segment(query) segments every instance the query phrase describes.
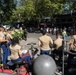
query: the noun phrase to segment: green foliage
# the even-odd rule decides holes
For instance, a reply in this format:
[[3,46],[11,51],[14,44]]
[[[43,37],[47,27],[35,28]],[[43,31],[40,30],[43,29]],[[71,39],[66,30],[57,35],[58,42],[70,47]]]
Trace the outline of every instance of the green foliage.
[[73,12],[76,12],[76,0],[72,0],[74,1],[71,1],[70,8]]
[[11,31],[12,36],[14,37],[18,37],[19,40],[22,40],[23,38],[23,30],[14,30],[16,31]]
[[[67,2],[68,8],[66,11],[69,13],[71,13],[71,11],[74,12],[76,12],[76,0],[65,0],[64,3],[64,7]],[[64,9],[64,11],[65,11],[65,10]]]
[[76,11],[76,1],[74,0],[21,0],[21,4],[24,4],[19,8],[14,10],[15,6],[15,3],[14,5],[13,0],[4,0],[4,5],[3,7],[0,1],[0,7],[1,5],[0,10],[4,11],[3,12],[3,17],[2,17],[4,22],[11,20],[10,21],[10,22],[14,22],[17,21],[15,22],[19,21],[17,22],[22,21],[23,22],[24,21],[28,22],[33,21],[37,21],[39,23],[40,22],[42,18],[48,17],[52,17],[54,13],[55,14],[61,14],[65,12],[64,7],[65,3],[68,2],[69,4],[68,3],[69,7],[68,11],[72,10],[75,11]]
[[63,11],[64,2],[60,0],[35,0],[34,5],[35,3],[36,16],[36,20],[37,18],[38,22],[40,22],[42,18],[48,17],[52,17],[54,13],[55,14],[62,14],[64,10]]
[[22,21],[27,19],[31,19],[35,14],[35,9],[33,3],[33,1],[31,0],[26,0],[25,4],[18,9],[14,11],[13,10],[13,14],[11,18],[11,19],[15,21]]
[[22,6],[18,9],[13,11],[13,14],[11,18],[11,21],[23,21],[27,20],[25,21],[34,20],[38,20],[36,21],[40,22],[42,18],[49,17],[50,17],[54,14],[59,14],[63,13],[64,9],[63,11],[63,5],[64,5],[63,1],[59,0],[24,0],[23,3],[24,1],[23,5],[24,6]]
[[51,9],[50,11],[51,7],[51,1],[49,0],[37,0],[35,4],[35,6],[36,12],[39,17],[45,16],[49,15],[47,16],[50,16]]
[[3,4],[1,0],[0,1],[0,7],[1,11],[3,11],[1,19],[2,19],[2,22],[6,22],[6,21],[10,20],[10,16],[12,15],[13,8],[14,10],[15,8],[14,0],[4,0]]

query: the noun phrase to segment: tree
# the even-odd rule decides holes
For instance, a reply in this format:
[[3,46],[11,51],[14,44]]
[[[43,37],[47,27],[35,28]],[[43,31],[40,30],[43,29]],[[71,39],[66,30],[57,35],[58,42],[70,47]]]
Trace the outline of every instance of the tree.
[[66,10],[69,14],[70,13],[76,12],[76,0],[65,0],[64,3],[64,10],[65,8],[66,3],[67,4],[67,8],[66,6],[67,9]]
[[74,1],[71,1],[71,10],[74,12],[76,12],[76,0],[72,0]]
[[55,14],[62,14],[64,11],[64,3],[66,3],[62,0],[23,0],[24,3],[23,4],[21,7],[13,11],[13,14],[11,19],[14,21],[19,21],[24,20],[25,22],[25,20],[29,21],[30,20],[34,20],[38,22],[39,24],[41,20],[41,19],[47,17],[52,17],[54,13]]
[[60,14],[63,13],[63,8],[62,10],[64,3],[63,5],[63,1],[59,0],[36,0],[35,3],[36,10],[40,15],[47,16],[51,16],[49,15],[60,13]]
[[35,14],[35,9],[33,3],[33,1],[31,0],[26,0],[24,4],[18,9],[14,10],[13,13],[12,17],[13,21],[19,21],[26,20],[30,20]]
[[2,22],[6,22],[10,20],[10,16],[12,15],[13,8],[14,10],[15,8],[14,0],[0,0],[1,1],[0,4],[1,2],[0,7],[1,11],[3,11],[2,18]]
[[39,21],[40,22],[42,18],[48,17],[52,17],[54,13],[55,14],[59,14],[63,13],[64,9],[63,10],[64,2],[60,0],[34,0],[34,2],[36,13],[36,17]]

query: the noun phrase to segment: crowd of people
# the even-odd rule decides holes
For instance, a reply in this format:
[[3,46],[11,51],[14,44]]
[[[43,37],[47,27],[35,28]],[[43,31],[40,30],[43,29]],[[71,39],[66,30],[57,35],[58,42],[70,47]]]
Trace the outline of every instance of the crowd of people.
[[[16,60],[14,61],[19,60],[28,60],[29,65],[31,63],[30,60],[30,56],[23,56],[21,49],[21,46],[19,46],[19,41],[18,37],[12,37],[11,32],[10,34],[10,30],[6,30],[6,32],[4,32],[4,28],[2,27],[0,27],[0,53],[3,53],[3,55],[2,57],[0,56],[2,60],[1,61],[0,63],[5,64],[8,62],[12,64],[13,63],[9,61],[12,60]],[[2,58],[3,57],[3,60]],[[10,64],[9,63],[9,65],[10,65]]]
[[[13,63],[11,62],[16,61],[27,61],[30,66],[31,64],[31,57],[28,53],[24,55],[23,53],[22,55],[21,46],[19,44],[19,39],[16,37],[13,38],[11,34],[10,35],[10,30],[7,30],[5,34],[4,32],[4,28],[2,27],[0,27],[0,55],[2,50],[3,54],[4,55],[0,56],[1,60],[2,59],[0,63],[3,64],[13,65]],[[63,45],[63,41],[67,36],[67,34],[65,30],[62,32],[62,36],[61,33],[58,32],[56,35],[56,40],[53,41],[51,37],[47,35],[47,31],[48,30],[44,29],[42,31],[42,36],[39,37],[38,40],[37,44],[40,48],[40,55],[46,54],[47,55],[51,55],[55,61],[55,55],[57,54],[59,57],[58,61],[62,61],[62,53]],[[70,44],[69,45],[70,48],[69,49],[71,52],[76,53],[76,32],[74,32],[74,33],[69,41]],[[75,56],[69,54],[68,57],[68,62],[69,64],[70,60],[72,60]],[[54,47],[54,49],[52,52],[51,49],[49,48]],[[2,58],[3,56],[3,60]]]
[[[52,56],[52,58],[57,62],[55,63],[59,62],[58,63],[65,61],[63,58],[63,52],[65,52],[67,59],[67,65],[68,63],[67,68],[69,68],[76,66],[74,65],[75,66],[72,65],[71,67],[72,62],[72,60],[75,65],[76,63],[74,58],[76,57],[76,54],[72,55],[74,54],[67,53],[66,55],[66,51],[73,53],[76,53],[76,31],[75,31],[68,42],[70,43],[68,44],[69,46],[68,50],[66,50],[64,49],[65,45],[64,43],[65,43],[67,37],[68,37],[66,32],[64,29],[61,35],[61,33],[57,33],[56,36],[56,40],[53,41],[52,38],[47,35],[47,31],[44,29],[42,32],[43,35],[40,37],[39,37],[38,41],[39,39],[38,44],[40,48],[40,54],[43,55],[44,54]],[[52,50],[50,50],[51,47],[55,48]],[[76,69],[76,68],[75,68],[75,69]]]

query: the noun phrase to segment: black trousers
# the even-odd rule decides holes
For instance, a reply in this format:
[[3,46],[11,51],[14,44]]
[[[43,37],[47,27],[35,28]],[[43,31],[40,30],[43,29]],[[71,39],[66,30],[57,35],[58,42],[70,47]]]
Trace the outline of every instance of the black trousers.
[[[68,59],[68,63],[71,63],[71,61],[76,55],[69,54]],[[76,51],[72,50],[70,50],[70,52],[75,53],[76,53]]]
[[56,49],[52,51],[52,55],[55,60],[56,55],[57,56],[59,56],[59,59],[57,60],[61,61],[62,59],[62,49]]
[[0,63],[2,63],[2,58],[1,47],[1,42],[0,44]]

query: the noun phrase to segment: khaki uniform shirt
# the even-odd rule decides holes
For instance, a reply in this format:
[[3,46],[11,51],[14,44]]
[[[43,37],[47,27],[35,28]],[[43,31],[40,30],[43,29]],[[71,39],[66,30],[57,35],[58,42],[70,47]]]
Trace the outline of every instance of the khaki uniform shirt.
[[73,38],[76,43],[76,35],[73,35]]
[[3,32],[0,32],[0,38],[1,40],[5,39],[5,36]]
[[70,48],[69,46],[70,50],[72,50],[76,51],[76,35],[73,35],[70,41]]
[[19,58],[19,54],[20,56],[22,54],[21,47],[22,46],[19,46],[18,44],[14,46],[10,45],[11,55],[10,54],[10,59],[13,59],[14,60]]
[[44,35],[40,37],[38,43],[39,47],[40,45],[41,50],[50,50],[50,45],[54,44],[53,43],[53,42],[52,38],[46,35]]
[[54,42],[55,46],[56,45],[55,49],[57,49],[62,46],[62,43],[63,39],[59,38],[57,38]]
[[8,40],[12,39],[12,35],[8,33],[7,35],[6,33],[6,39]]

